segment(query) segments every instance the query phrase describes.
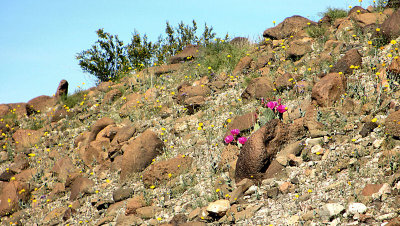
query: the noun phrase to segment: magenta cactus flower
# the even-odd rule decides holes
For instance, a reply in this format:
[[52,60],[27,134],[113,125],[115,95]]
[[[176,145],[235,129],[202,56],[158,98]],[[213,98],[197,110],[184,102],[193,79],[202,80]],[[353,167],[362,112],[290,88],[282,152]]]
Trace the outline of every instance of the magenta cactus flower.
[[278,103],[274,101],[271,101],[267,103],[267,107],[271,109],[272,110],[274,110],[277,105],[278,107]]
[[240,137],[239,139],[238,137],[238,142],[243,145],[247,142],[247,137]]
[[284,105],[280,105],[277,107],[277,111],[280,113],[283,113],[287,111],[287,107]]
[[233,135],[229,135],[227,136],[226,136],[224,140],[226,144],[227,143],[228,144],[232,142],[234,139]]
[[239,134],[240,132],[240,130],[238,129],[233,129],[230,131],[233,136],[235,136]]

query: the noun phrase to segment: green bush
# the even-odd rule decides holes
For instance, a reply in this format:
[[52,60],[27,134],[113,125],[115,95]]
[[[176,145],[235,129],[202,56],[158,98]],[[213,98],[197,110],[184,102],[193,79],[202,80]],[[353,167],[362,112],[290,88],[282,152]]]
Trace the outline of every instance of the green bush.
[[61,104],[66,106],[70,108],[72,108],[76,105],[84,101],[85,96],[87,93],[87,91],[79,90],[73,94],[69,95],[65,95],[61,96],[60,100]]
[[117,80],[123,75],[133,69],[139,71],[156,63],[161,64],[165,63],[169,57],[181,52],[188,44],[202,45],[206,47],[216,35],[213,31],[213,27],[208,27],[206,23],[201,37],[197,36],[197,24],[193,19],[192,26],[186,25],[182,22],[178,24],[178,27],[174,28],[167,22],[165,31],[166,37],[160,36],[155,43],[149,41],[146,35],[142,36],[136,31],[134,33],[130,43],[125,45],[119,40],[117,35],[112,35],[101,29],[97,30],[98,39],[91,49],[85,50],[77,54],[76,58],[79,62],[79,64],[83,71],[96,76],[99,82],[113,80]]
[[310,26],[306,28],[306,33],[312,38],[317,39],[321,39],[325,42],[327,38],[326,35],[325,36],[327,30],[325,26],[319,26],[315,25],[317,26]]
[[333,8],[329,7],[326,12],[322,13],[322,16],[327,16],[331,19],[331,23],[334,23],[335,20],[339,18],[347,17],[348,13],[347,10],[337,8]]

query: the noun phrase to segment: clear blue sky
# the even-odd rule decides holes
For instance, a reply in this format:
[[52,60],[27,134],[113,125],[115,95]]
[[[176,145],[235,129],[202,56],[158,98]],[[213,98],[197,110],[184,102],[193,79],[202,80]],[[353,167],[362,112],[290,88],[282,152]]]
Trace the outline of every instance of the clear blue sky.
[[[72,0],[65,1],[50,0],[0,0],[0,103],[6,103],[25,102],[39,95],[50,95],[54,94],[60,80],[65,79],[70,83],[70,94],[84,82],[83,88],[87,89],[94,85],[94,77],[82,72],[75,59],[77,53],[90,47],[97,39],[95,31],[100,28],[104,28],[106,32],[117,35],[126,43],[130,41],[131,35],[135,29],[142,34],[146,33],[151,40],[155,40],[160,34],[164,34],[166,20],[175,27],[181,20],[188,25],[194,18],[202,30],[204,23],[213,26],[218,35],[222,37],[229,32],[230,37],[241,36],[256,40],[260,37],[265,29],[273,26],[272,21],[280,22],[287,17],[294,15],[302,15],[316,21],[320,18],[319,13],[325,11],[327,7],[346,8],[350,5],[359,5],[359,0],[325,0],[321,1],[303,0],[283,0],[279,1],[265,0],[205,0],[201,1],[187,0]],[[362,6],[366,7],[373,2],[363,0]]]

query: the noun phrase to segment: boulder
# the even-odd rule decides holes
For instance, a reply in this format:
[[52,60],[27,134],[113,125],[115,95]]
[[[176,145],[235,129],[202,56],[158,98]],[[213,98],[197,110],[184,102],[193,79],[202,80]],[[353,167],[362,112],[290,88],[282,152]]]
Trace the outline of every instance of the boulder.
[[81,195],[94,193],[94,189],[93,188],[95,184],[92,180],[89,179],[82,176],[78,176],[78,177],[74,179],[71,185],[70,201],[73,201],[80,197]]
[[400,139],[400,110],[393,112],[388,115],[385,121],[385,132],[390,135],[395,137],[398,139]]
[[198,52],[199,52],[198,46],[194,45],[188,45],[179,53],[171,57],[170,56],[169,62],[172,64],[174,64],[186,61],[192,60],[198,56]]
[[289,46],[287,52],[289,58],[296,59],[308,53],[312,52],[312,38],[305,38],[301,39],[295,40],[289,43]]
[[236,165],[235,178],[236,182],[238,182],[245,178],[254,179],[261,179],[261,174],[265,172],[273,159],[286,141],[287,137],[287,129],[279,119],[273,119],[251,135],[247,142],[243,146],[238,157]]
[[34,130],[26,129],[19,129],[12,135],[13,139],[15,142],[15,148],[17,152],[19,152],[27,148],[29,148],[38,143],[39,142],[43,132]]
[[121,171],[121,179],[124,180],[132,173],[141,171],[151,164],[153,159],[159,155],[162,151],[165,145],[161,139],[152,131],[148,129],[136,138],[128,143],[122,146],[122,149],[124,153],[122,162]]
[[207,207],[207,212],[208,212],[212,215],[222,217],[220,216],[224,216],[226,212],[230,209],[230,204],[229,200],[218,200],[214,202],[211,202]]
[[337,73],[341,72],[345,74],[352,74],[354,69],[350,66],[356,67],[354,66],[361,66],[362,62],[362,57],[360,53],[359,53],[357,49],[350,49],[352,50],[347,51],[345,55],[335,63],[335,64],[330,70],[331,74],[332,73],[336,72]]
[[68,177],[71,173],[77,172],[77,170],[69,157],[65,157],[63,158],[62,158],[56,162],[51,170],[57,177],[60,181],[64,181],[65,182]]
[[373,24],[381,24],[386,20],[388,16],[384,14],[376,13],[366,13],[362,14],[357,14],[353,17],[358,23],[361,27],[364,27]]
[[135,196],[127,200],[126,209],[125,214],[128,215],[132,214],[136,214],[136,210],[139,208],[146,206],[146,203],[143,196]]
[[168,160],[157,162],[149,166],[143,173],[143,182],[146,186],[157,185],[164,183],[189,170],[191,166],[193,160],[191,157],[183,156],[178,156]]
[[113,192],[113,198],[114,202],[118,202],[129,198],[134,194],[134,192],[133,188],[119,188]]
[[42,112],[47,110],[50,108],[55,106],[57,102],[58,101],[54,98],[49,96],[43,95],[32,99],[26,104],[36,112]]
[[248,99],[257,98],[255,99],[266,98],[272,96],[275,88],[270,78],[266,77],[259,77],[251,80],[247,87],[244,91],[241,96],[244,99]]
[[68,95],[68,82],[65,80],[61,80],[57,89],[55,96],[56,98],[60,98],[59,97]]
[[[186,101],[185,100],[193,97],[197,97],[199,96],[204,98],[208,96],[211,92],[211,90],[208,86],[204,85],[192,86],[187,84],[183,84],[177,87],[178,92],[173,98],[177,100],[178,103],[182,104]],[[202,101],[198,100],[196,101],[200,101],[201,102]]]
[[110,91],[106,93],[106,94],[103,99],[103,104],[107,104],[112,103],[116,99],[122,96],[122,92],[118,89],[114,89]]
[[364,14],[369,12],[368,11],[360,6],[354,6],[356,7],[351,8],[348,13],[348,16],[352,16]]
[[20,201],[26,202],[29,200],[30,194],[30,189],[28,185],[24,183],[16,181],[13,181],[9,182],[0,182],[0,192],[1,190],[0,199],[0,217],[7,216],[5,215],[10,215],[20,209],[20,204],[19,206]]
[[254,126],[257,121],[258,117],[257,112],[249,112],[243,115],[237,116],[231,120],[231,121],[228,125],[228,129],[224,136],[224,138],[232,133],[229,132],[234,129],[237,129],[242,132],[250,129]]
[[345,92],[346,86],[346,84],[344,76],[337,73],[330,73],[321,79],[316,83],[312,89],[312,96],[311,94],[312,99],[316,101],[317,104],[324,107],[328,106],[332,106],[336,100],[340,99],[341,95]]
[[97,120],[91,127],[90,133],[91,131],[91,133],[89,137],[88,142],[94,141],[96,138],[98,133],[103,129],[109,125],[115,124],[115,123],[111,118],[105,117],[104,118]]
[[126,97],[126,102],[120,109],[119,113],[120,117],[127,117],[131,112],[132,111],[136,109],[136,107],[142,106],[141,99],[142,101],[142,95],[138,93],[132,93]]
[[387,40],[396,39],[399,35],[400,37],[400,8],[399,8],[383,22],[381,26],[380,25],[381,30],[382,31],[380,31]]
[[389,69],[388,67],[387,72],[397,75],[400,75],[400,58],[394,58],[389,66]]
[[246,56],[241,59],[240,60],[235,67],[232,73],[233,75],[237,75],[243,73],[245,73],[250,67],[252,60],[252,58],[248,56]]
[[263,36],[263,37],[268,38],[275,40],[278,40],[287,38],[293,35],[293,36],[298,32],[305,28],[305,27],[309,26],[308,24],[312,25],[316,25],[318,24],[308,19],[301,16],[296,15],[294,16],[286,18],[283,22],[272,28],[270,28],[264,31]]

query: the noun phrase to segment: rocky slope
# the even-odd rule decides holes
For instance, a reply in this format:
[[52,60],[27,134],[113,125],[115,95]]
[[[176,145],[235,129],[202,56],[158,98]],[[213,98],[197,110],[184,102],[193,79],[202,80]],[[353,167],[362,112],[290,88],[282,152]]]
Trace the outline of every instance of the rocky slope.
[[[206,57],[234,58],[234,52],[221,56],[204,56],[204,49],[193,46],[171,59],[171,64],[149,68],[137,73],[133,72],[117,82],[104,82],[94,88],[65,97],[69,87],[66,81],[61,82],[54,97],[40,96],[26,103],[0,105],[1,152],[0,157],[0,213],[2,224],[31,225],[142,225],[203,225],[207,224],[272,225],[399,225],[400,151],[399,58],[400,10],[388,9],[380,13],[373,8],[353,7],[347,17],[336,19],[325,17],[316,23],[300,16],[289,17],[275,27],[263,31],[264,40],[257,44],[250,44],[243,38],[234,39],[229,43],[216,39],[215,44],[230,50],[246,50],[235,67],[217,71],[210,65],[204,65]],[[275,108],[270,103],[279,100]]]

